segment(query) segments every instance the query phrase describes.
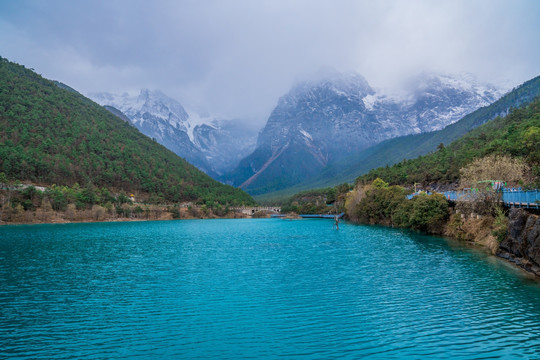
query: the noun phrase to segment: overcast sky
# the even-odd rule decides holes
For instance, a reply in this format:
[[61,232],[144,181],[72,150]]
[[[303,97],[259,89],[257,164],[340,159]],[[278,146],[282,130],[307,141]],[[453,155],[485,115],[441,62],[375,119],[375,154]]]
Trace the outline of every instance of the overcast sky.
[[191,1],[83,0],[0,0],[0,56],[34,69],[45,77],[61,81],[83,93],[100,91],[137,93],[142,88],[159,89],[188,107],[202,109],[226,117],[248,118],[263,124],[280,96],[287,92],[294,82],[309,78],[327,69],[359,72],[375,87],[390,87],[401,79],[421,71],[438,71],[450,73],[471,72],[483,81],[514,86],[540,74],[540,1],[536,0],[361,1],[273,0],[195,0]]

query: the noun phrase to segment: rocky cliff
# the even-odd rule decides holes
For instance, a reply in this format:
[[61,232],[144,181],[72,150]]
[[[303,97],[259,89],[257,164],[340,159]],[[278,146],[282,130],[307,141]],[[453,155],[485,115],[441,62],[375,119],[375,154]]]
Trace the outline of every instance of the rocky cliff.
[[506,259],[534,274],[540,277],[540,216],[532,214],[522,209],[512,208],[509,214],[509,229],[507,238],[500,243],[498,256]]

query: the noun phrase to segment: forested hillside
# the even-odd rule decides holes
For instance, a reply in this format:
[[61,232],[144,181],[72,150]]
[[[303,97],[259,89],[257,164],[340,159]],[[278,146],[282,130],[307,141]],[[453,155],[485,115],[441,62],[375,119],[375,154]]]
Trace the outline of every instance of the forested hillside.
[[514,158],[522,159],[531,169],[531,180],[537,182],[540,177],[540,98],[538,98],[526,107],[514,110],[505,117],[499,117],[473,130],[446,147],[442,143],[436,152],[413,160],[405,160],[390,167],[377,168],[362,176],[358,177],[357,182],[368,183],[377,178],[381,178],[392,184],[405,184],[421,183],[426,185],[434,183],[441,184],[455,183],[459,178],[461,169],[475,159],[484,157],[488,155],[507,155]]
[[83,186],[104,187],[115,192],[132,192],[141,197],[151,197],[157,201],[177,202],[182,201],[195,201],[201,203],[237,204],[254,202],[250,196],[242,191],[215,181],[173,153],[149,138],[99,105],[77,93],[60,87],[25,67],[0,58],[0,172],[4,172],[8,179],[45,185],[54,184],[72,186],[77,183]]

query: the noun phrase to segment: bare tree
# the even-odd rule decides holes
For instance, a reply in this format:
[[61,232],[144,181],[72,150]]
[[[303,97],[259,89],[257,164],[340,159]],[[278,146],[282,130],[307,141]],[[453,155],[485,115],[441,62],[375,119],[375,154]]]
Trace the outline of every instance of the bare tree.
[[345,204],[345,210],[347,214],[351,220],[358,220],[357,218],[355,209],[359,202],[364,198],[365,194],[365,188],[358,184],[353,190],[346,195]]
[[501,180],[510,183],[516,184],[526,180],[526,176],[530,170],[526,164],[525,164],[519,159],[504,155],[488,155],[488,156],[474,160],[473,162],[460,170],[460,182],[462,188],[475,188],[480,181],[491,180]]
[[467,195],[457,204],[457,210],[465,214],[495,215],[501,199],[501,193],[488,181],[501,181],[513,184],[525,181],[530,169],[519,159],[504,155],[490,155],[474,160],[473,162],[460,170],[460,184],[463,189],[467,188],[471,189],[471,193]]

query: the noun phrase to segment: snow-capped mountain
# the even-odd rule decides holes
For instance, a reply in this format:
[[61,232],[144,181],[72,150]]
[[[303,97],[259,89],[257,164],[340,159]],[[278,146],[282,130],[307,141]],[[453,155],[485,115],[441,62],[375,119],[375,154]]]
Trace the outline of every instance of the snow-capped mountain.
[[492,85],[479,83],[474,75],[465,73],[456,75],[427,73],[423,73],[411,80],[413,104],[406,111],[409,122],[416,123],[418,128],[415,132],[426,132],[439,130],[457,121],[466,115],[481,107],[489,105],[504,95],[505,91]]
[[239,160],[251,152],[255,146],[256,135],[255,131],[236,129],[233,121],[219,120],[209,116],[202,117],[195,113],[186,111],[180,103],[159,91],[151,91],[143,88],[138,96],[133,96],[126,93],[119,95],[107,93],[93,93],[88,96],[105,107],[113,107],[125,115],[133,125],[146,135],[152,138],[210,175],[217,178],[221,174],[237,165]]
[[258,139],[256,150],[240,162],[239,166],[227,176],[229,181],[253,194],[260,194],[292,186],[317,174],[331,163],[387,139],[404,135],[441,129],[480,107],[491,103],[503,94],[494,87],[480,84],[470,76],[453,77],[448,75],[422,74],[410,82],[408,90],[396,96],[372,89],[364,78],[357,74],[336,74],[316,82],[306,82],[297,85],[278,101]]
[[[148,121],[149,114],[158,122],[166,123],[179,130],[187,132],[186,124],[189,116],[180,103],[159,91],[151,91],[143,88],[138,96],[132,96],[126,93],[120,95],[108,93],[100,93],[90,94],[91,98],[100,104],[112,106],[118,109],[131,119],[133,124],[141,126]],[[160,128],[162,135],[166,132],[166,128]]]
[[252,152],[256,148],[257,131],[250,127],[246,127],[241,121],[235,120],[214,120],[209,123],[202,123],[193,127],[193,141],[196,147],[204,154],[207,161],[212,167],[213,172],[220,175],[235,168],[241,160]]

